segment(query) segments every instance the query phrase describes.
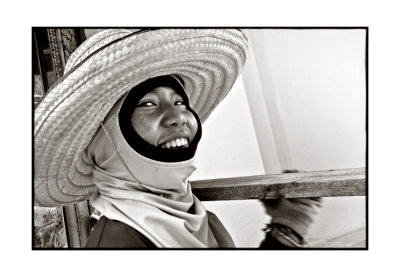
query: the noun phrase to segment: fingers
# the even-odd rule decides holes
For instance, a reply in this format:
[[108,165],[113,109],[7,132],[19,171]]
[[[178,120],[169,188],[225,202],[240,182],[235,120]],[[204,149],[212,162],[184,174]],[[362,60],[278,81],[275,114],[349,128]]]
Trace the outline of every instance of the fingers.
[[308,230],[318,214],[320,209],[322,205],[322,198],[283,198],[281,199],[270,199],[262,201],[266,209],[267,214],[272,216],[271,223],[274,223],[284,225],[292,229],[304,238],[308,231]]

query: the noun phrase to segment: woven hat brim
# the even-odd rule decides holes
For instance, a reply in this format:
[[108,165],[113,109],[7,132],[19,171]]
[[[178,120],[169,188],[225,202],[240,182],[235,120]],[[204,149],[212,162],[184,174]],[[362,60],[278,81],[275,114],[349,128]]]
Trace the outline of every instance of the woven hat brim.
[[56,86],[51,89],[35,111],[34,126],[34,190],[35,204],[43,206],[54,206],[72,204],[89,198],[97,189],[93,183],[92,166],[84,151],[104,118],[115,102],[128,92],[131,88],[149,78],[172,74],[180,76],[185,81],[185,86],[192,108],[196,111],[203,122],[230,90],[238,77],[246,59],[247,40],[240,31],[232,29],[163,29],[133,34],[125,31],[118,34],[119,39],[113,42],[112,31],[103,42],[105,47],[88,54],[86,58],[79,60],[80,54],[72,57],[77,64]]

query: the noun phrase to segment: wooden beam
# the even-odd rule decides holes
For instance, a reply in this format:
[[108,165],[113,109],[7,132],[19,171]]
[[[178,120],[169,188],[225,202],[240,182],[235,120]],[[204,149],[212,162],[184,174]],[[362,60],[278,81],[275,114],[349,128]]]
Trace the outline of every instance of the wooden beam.
[[290,173],[271,175],[253,176],[195,181],[191,182],[193,193],[201,200],[207,201],[220,200],[235,200],[258,199],[285,198],[314,197],[366,196],[366,181],[365,168],[356,168],[354,169],[348,169],[321,171]]

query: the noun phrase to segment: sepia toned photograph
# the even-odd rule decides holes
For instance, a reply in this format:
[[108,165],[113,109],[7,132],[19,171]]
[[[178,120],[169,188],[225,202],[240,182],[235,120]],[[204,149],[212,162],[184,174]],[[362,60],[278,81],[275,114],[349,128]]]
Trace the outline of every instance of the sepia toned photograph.
[[212,28],[201,27],[151,28],[96,28],[92,27],[70,28],[32,27],[32,145],[32,250],[107,249],[156,250],[160,249],[285,250],[368,250],[368,27],[292,27]]

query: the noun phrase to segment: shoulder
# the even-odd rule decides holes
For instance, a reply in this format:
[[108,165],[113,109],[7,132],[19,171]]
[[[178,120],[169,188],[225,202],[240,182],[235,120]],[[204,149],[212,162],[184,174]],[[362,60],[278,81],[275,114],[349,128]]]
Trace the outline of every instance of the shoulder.
[[85,246],[87,248],[140,248],[144,249],[146,248],[153,249],[157,248],[153,243],[142,234],[133,228],[126,224],[115,220],[111,220],[103,216],[97,223],[92,233],[91,233]]

